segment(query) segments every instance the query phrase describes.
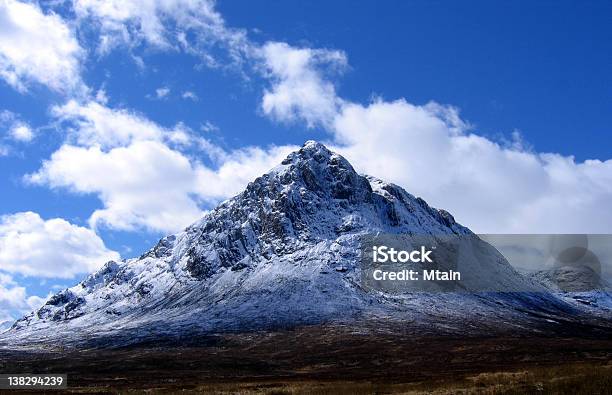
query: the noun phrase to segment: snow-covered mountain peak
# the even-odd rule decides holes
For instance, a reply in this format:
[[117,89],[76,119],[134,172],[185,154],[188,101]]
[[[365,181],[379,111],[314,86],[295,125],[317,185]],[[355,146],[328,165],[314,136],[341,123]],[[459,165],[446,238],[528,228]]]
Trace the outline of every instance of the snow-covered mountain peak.
[[[151,249],[139,257],[120,262],[110,262],[78,284],[53,296],[39,309],[17,322],[9,333],[13,338],[50,337],[64,331],[99,336],[101,331],[108,335],[137,332],[147,328],[148,333],[243,329],[280,324],[294,325],[365,314],[405,314],[405,308],[379,295],[368,292],[360,284],[360,260],[362,236],[374,233],[437,235],[474,235],[468,229],[458,224],[448,212],[436,209],[397,186],[373,177],[359,175],[346,159],[314,141],[309,141],[269,172],[251,182],[242,193],[224,202],[182,232],[164,237]],[[492,264],[467,269],[483,277],[494,275],[507,285],[522,284],[526,280],[516,273],[499,253],[491,247],[488,251]]]
[[256,180],[247,187],[247,192],[260,187],[266,187],[274,189],[274,183],[282,185],[282,192],[286,192],[290,189],[298,190],[303,189],[316,194],[321,198],[342,199],[348,199],[354,202],[359,201],[364,201],[370,198],[371,188],[366,178],[357,174],[349,162],[341,156],[329,150],[323,144],[313,141],[308,141],[298,150],[289,154],[281,163],[281,165]]

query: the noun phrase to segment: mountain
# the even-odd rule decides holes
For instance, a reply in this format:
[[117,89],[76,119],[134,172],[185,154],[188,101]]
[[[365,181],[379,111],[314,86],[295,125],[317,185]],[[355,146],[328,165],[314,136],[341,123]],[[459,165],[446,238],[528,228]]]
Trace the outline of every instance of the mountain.
[[605,280],[595,271],[587,266],[578,266],[566,265],[547,270],[541,270],[526,274],[555,293],[563,291],[572,292],[586,292],[595,290],[602,291],[610,291],[612,288],[609,283]]
[[[13,344],[89,344],[120,345],[164,338],[179,340],[217,332],[266,330],[324,323],[368,328],[398,325],[402,328],[424,334],[468,334],[546,330],[550,325],[565,322],[583,322],[590,319],[580,302],[558,296],[516,272],[494,248],[483,242],[478,249],[485,260],[467,260],[462,269],[483,281],[496,282],[507,288],[505,292],[477,292],[468,285],[465,292],[387,293],[364,287],[360,278],[363,269],[360,264],[361,245],[364,235],[375,234],[418,235],[431,238],[446,236],[477,238],[470,230],[456,222],[448,212],[434,208],[395,185],[372,177],[357,174],[348,161],[319,143],[310,141],[268,173],[251,182],[242,193],[224,202],[182,232],[162,238],[154,247],[139,257],[118,262],[111,261],[81,282],[50,297],[42,307],[16,322],[0,339]],[[530,291],[512,293],[513,289]]]

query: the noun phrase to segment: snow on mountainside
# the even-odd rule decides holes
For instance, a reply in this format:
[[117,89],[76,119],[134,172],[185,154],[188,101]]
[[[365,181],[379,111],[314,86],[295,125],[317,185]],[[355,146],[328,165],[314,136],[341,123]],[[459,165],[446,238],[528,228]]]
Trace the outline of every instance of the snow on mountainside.
[[[472,235],[471,231],[457,223],[448,212],[434,208],[395,185],[357,174],[347,160],[310,140],[299,150],[291,154],[278,166],[249,184],[245,191],[220,205],[182,232],[162,238],[156,246],[138,258],[108,263],[80,283],[53,296],[39,309],[16,322],[11,330],[0,336],[17,343],[90,341],[94,339],[120,339],[124,343],[165,336],[179,337],[195,333],[253,330],[325,322],[363,322],[369,320],[387,320],[410,323],[416,328],[441,332],[469,331],[478,328],[503,327],[509,330],[534,326],[539,320],[581,314],[580,308],[544,292],[538,293],[484,295],[478,294],[418,294],[390,295],[363,290],[359,277],[360,236],[371,233],[446,235]],[[491,267],[478,270],[492,270],[499,281],[545,291],[515,272],[500,254],[490,247]]]

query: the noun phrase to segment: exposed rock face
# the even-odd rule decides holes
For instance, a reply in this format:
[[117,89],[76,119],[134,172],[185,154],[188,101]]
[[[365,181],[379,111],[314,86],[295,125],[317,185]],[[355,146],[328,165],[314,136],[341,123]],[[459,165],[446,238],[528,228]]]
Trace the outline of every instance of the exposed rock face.
[[[439,331],[471,331],[478,322],[485,331],[492,327],[524,327],[535,319],[525,313],[526,309],[541,309],[549,314],[574,314],[579,310],[549,294],[533,295],[400,295],[392,296],[364,291],[359,282],[360,236],[371,233],[442,235],[472,235],[471,231],[457,223],[449,212],[435,209],[397,186],[372,177],[357,174],[348,161],[320,144],[310,141],[269,172],[250,183],[242,193],[222,204],[182,232],[162,238],[156,246],[138,258],[108,263],[78,285],[54,295],[38,310],[20,320],[3,336],[15,342],[51,341],[80,342],[93,338],[129,342],[159,336],[181,336],[191,333],[237,330],[243,331],[324,322],[364,322],[371,319],[407,321],[416,327],[428,328],[439,324]],[[509,283],[528,281],[512,269],[501,255],[492,249],[497,275]]]

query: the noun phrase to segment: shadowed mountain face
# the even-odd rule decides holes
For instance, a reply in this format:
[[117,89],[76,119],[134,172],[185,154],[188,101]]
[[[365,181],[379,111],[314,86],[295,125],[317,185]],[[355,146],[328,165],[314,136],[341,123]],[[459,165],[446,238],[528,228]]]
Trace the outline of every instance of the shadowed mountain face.
[[579,322],[590,319],[580,305],[548,293],[514,271],[495,249],[487,245],[491,264],[477,269],[487,278],[489,268],[499,282],[512,285],[528,284],[543,292],[523,293],[405,294],[389,295],[364,289],[360,282],[361,236],[376,233],[431,235],[461,235],[475,237],[470,230],[458,224],[448,212],[434,208],[395,185],[357,174],[347,160],[318,143],[310,141],[289,156],[278,166],[249,184],[244,192],[223,203],[182,232],[162,238],[156,246],[138,258],[108,263],[80,283],[53,296],[39,309],[15,323],[12,329],[0,336],[14,344],[81,344],[85,342],[111,346],[163,338],[180,339],[186,336],[235,331],[250,331],[313,324],[349,324],[357,327],[392,322],[410,327],[422,334],[473,334],[477,332],[534,330],[553,321]]

